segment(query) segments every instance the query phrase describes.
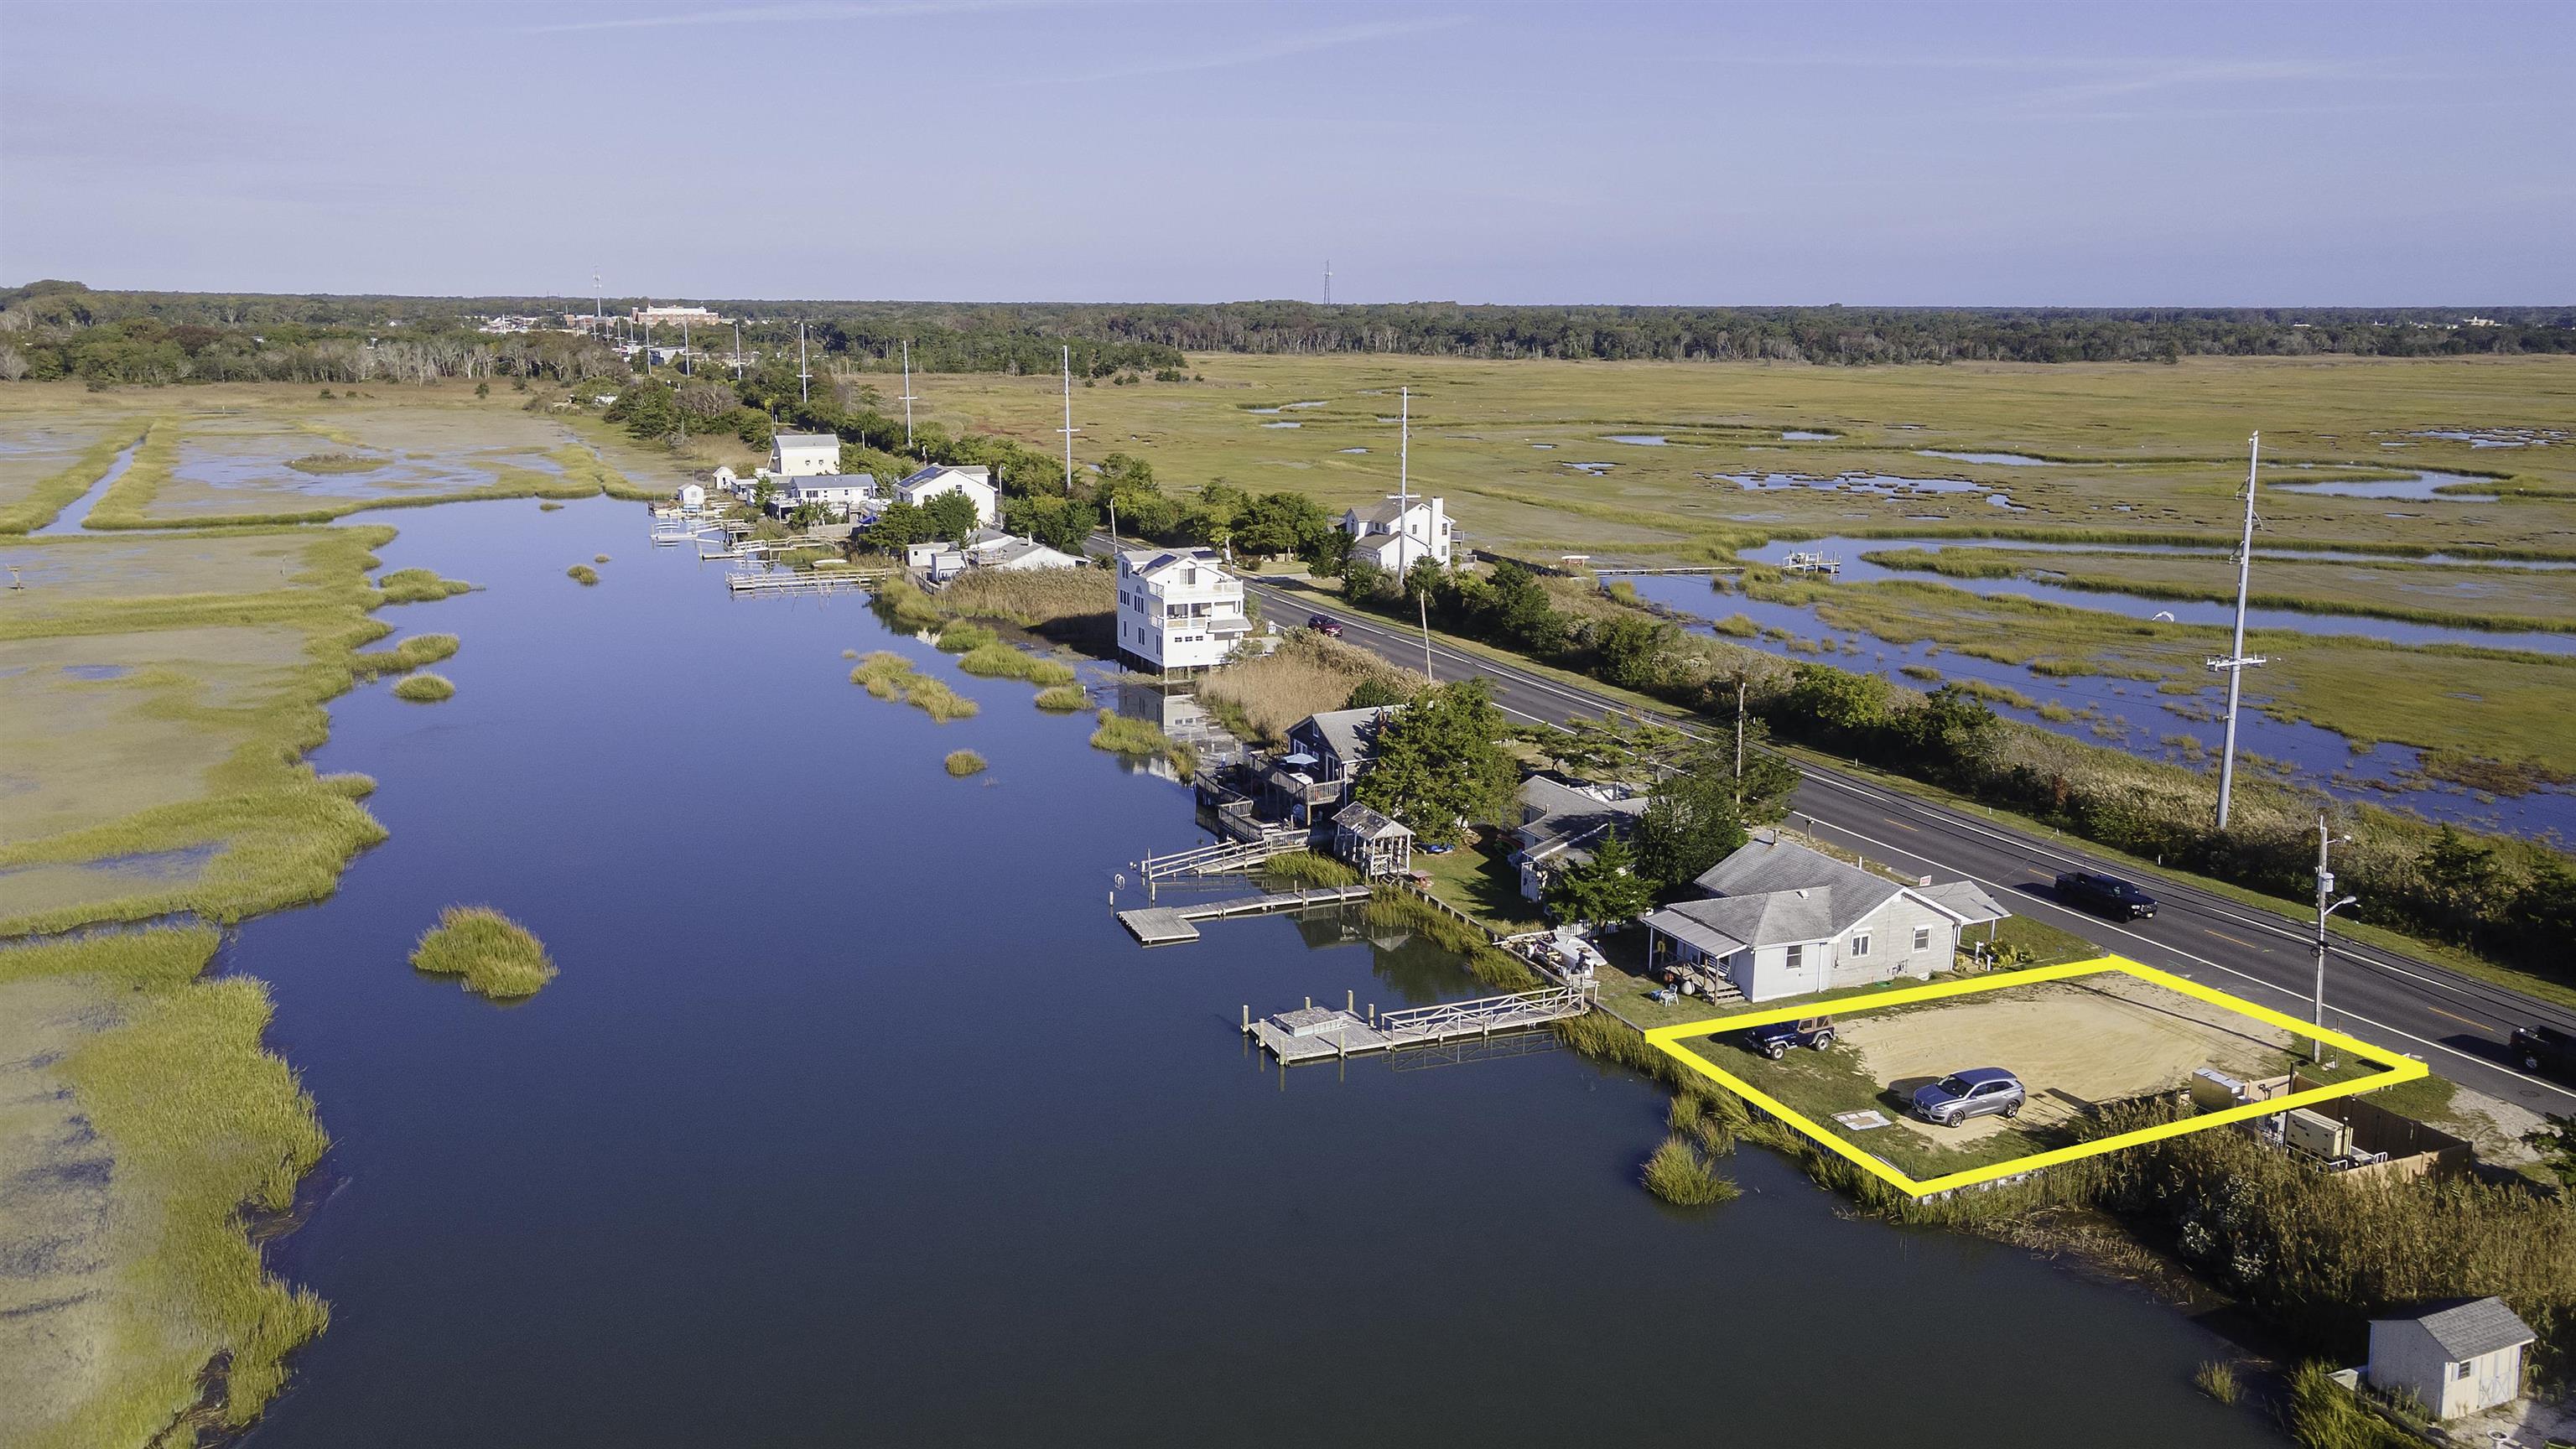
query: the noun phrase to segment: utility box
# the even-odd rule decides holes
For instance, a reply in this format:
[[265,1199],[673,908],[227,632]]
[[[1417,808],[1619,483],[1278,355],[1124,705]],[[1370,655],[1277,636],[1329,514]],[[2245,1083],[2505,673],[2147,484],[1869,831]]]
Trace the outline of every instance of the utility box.
[[2302,1108],[2283,1113],[2283,1139],[2286,1146],[2331,1161],[2351,1156],[2352,1130],[2349,1125],[2324,1114]]
[[2244,1084],[2233,1078],[2210,1068],[2196,1069],[2189,1082],[2190,1098],[2195,1108],[2204,1111],[2222,1110],[2238,1104],[2245,1096]]

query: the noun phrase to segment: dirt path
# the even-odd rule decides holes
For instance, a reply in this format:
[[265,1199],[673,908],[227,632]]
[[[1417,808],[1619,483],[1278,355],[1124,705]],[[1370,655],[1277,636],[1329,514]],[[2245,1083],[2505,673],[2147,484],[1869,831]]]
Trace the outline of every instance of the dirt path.
[[52,976],[0,983],[0,1444],[20,1444],[62,1419],[99,1389],[110,1329],[111,1268],[108,1252],[114,1210],[110,1153],[81,1114],[55,1068],[82,1039],[115,1023],[114,1007],[94,976]]

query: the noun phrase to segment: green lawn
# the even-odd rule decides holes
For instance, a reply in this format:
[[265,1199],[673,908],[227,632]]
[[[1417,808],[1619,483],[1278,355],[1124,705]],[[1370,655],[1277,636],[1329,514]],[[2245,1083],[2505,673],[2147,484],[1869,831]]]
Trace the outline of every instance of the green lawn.
[[1514,843],[1509,835],[1494,832],[1443,854],[1430,854],[1416,847],[1412,865],[1430,876],[1432,893],[1444,902],[1472,916],[1494,930],[1508,934],[1540,929],[1547,924],[1537,904],[1521,898],[1517,868],[1508,860]]

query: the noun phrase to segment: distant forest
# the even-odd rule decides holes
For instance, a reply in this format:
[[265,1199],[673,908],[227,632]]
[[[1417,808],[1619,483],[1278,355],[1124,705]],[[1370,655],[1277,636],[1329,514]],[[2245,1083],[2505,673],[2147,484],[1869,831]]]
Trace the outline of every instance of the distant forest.
[[[1956,361],[2165,363],[2195,356],[2427,356],[2576,352],[2576,307],[2160,309],[1763,307],[1490,306],[1433,303],[1328,306],[1287,300],[1192,304],[963,304],[691,299],[743,324],[744,342],[771,350],[793,341],[800,321],[821,362],[847,370],[892,368],[906,339],[916,368],[929,371],[1053,373],[1065,345],[1085,376],[1176,371],[1190,352],[1417,355],[1602,360],[1763,360],[1824,365],[1935,364]],[[590,299],[555,297],[452,298],[93,291],[75,282],[43,281],[0,291],[0,378],[76,376],[117,383],[264,377],[326,380],[381,353],[385,372],[460,375],[573,370],[586,377],[615,366],[558,333],[490,337],[474,331],[484,317],[588,311]],[[694,340],[701,348],[729,347],[731,329]],[[640,303],[618,298],[607,304],[612,316]]]

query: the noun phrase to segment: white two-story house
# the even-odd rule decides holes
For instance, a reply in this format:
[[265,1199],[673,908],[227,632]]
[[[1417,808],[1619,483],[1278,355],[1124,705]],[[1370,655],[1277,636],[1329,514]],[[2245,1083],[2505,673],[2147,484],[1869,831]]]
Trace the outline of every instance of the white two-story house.
[[767,473],[778,480],[836,474],[840,472],[840,440],[835,433],[774,433]]
[[896,501],[921,507],[942,494],[952,492],[963,493],[974,504],[978,527],[990,527],[998,522],[998,493],[992,482],[989,468],[981,466],[965,467],[934,465],[922,469],[898,482],[893,491]]
[[1219,663],[1252,629],[1245,605],[1243,584],[1221,566],[1213,549],[1126,549],[1119,554],[1117,581],[1117,642],[1121,661],[1131,667],[1167,674],[1200,672]]
[[1441,497],[1435,497],[1390,498],[1378,504],[1351,508],[1346,514],[1341,528],[1353,538],[1352,557],[1368,559],[1385,571],[1399,573],[1427,556],[1446,569],[1452,558],[1452,526]]

